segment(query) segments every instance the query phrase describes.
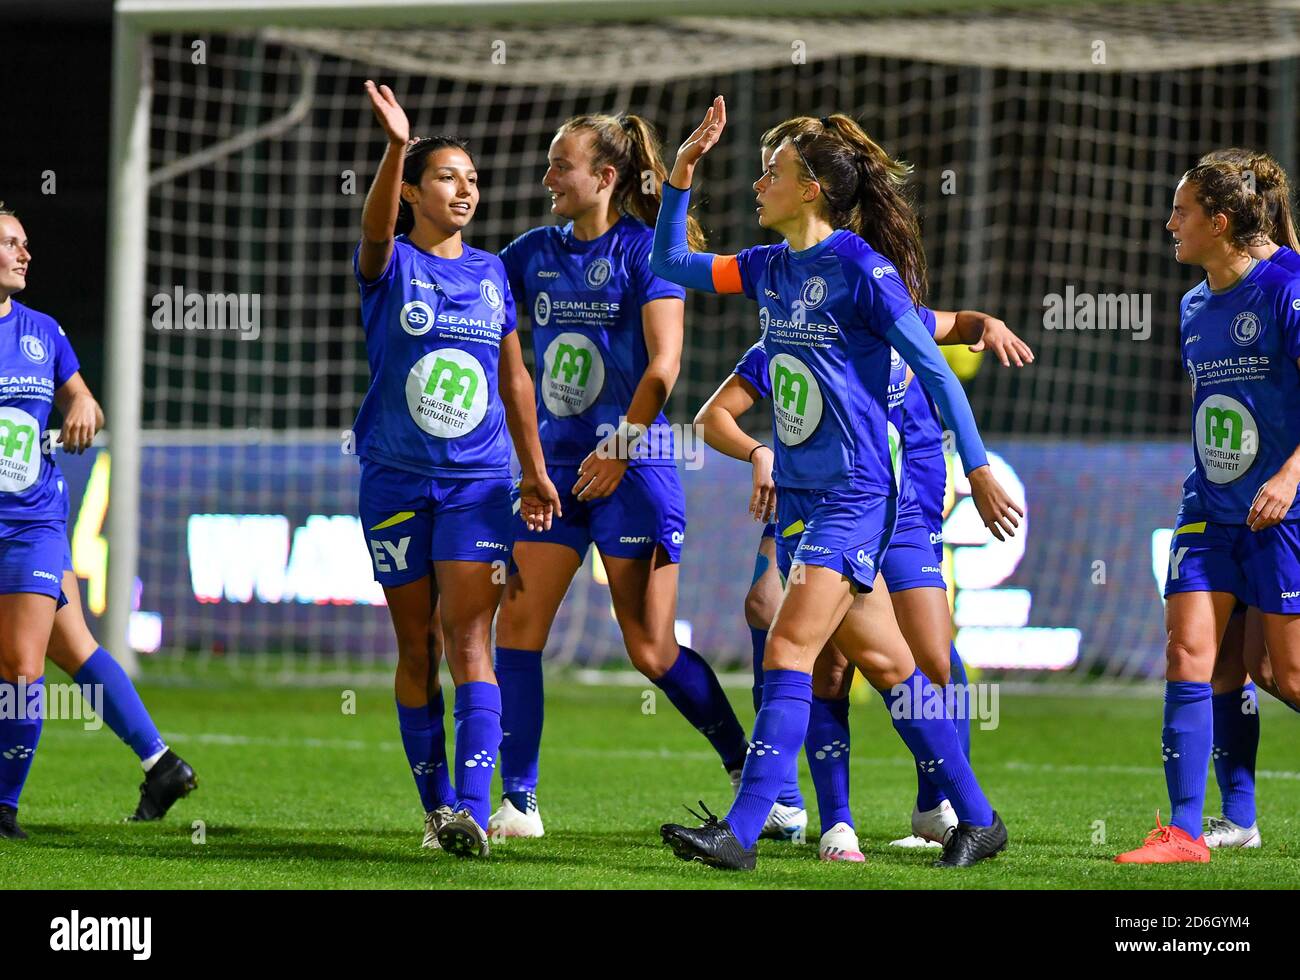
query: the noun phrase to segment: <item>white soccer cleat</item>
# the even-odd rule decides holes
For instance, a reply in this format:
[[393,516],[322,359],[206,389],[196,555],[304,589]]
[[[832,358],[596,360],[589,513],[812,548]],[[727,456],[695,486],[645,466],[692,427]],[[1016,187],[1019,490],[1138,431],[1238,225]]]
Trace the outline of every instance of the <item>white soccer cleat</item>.
[[801,843],[805,838],[808,819],[806,809],[775,803],[771,809],[760,833],[760,839],[795,840]]
[[477,823],[467,809],[463,808],[452,813],[439,827],[437,834],[441,849],[459,858],[486,858],[490,852],[489,839],[487,834]]
[[957,825],[958,819],[949,801],[944,799],[938,807],[922,812],[914,807],[911,820],[912,836],[892,841],[891,846],[910,848],[942,847],[944,841],[948,832]]
[[422,844],[422,848],[442,849],[437,837],[437,833],[442,824],[454,814],[449,806],[444,805],[426,813],[425,821],[425,830]]
[[521,811],[507,798],[503,798],[500,808],[492,814],[487,828],[490,836],[495,839],[512,838],[540,838],[544,836],[544,830],[539,810],[534,807],[525,812]]
[[859,842],[854,829],[844,822],[839,822],[821,836],[819,844],[819,859],[825,861],[840,861],[858,863],[865,862],[865,855],[861,852]]
[[1248,827],[1242,827],[1227,819],[1221,817],[1208,817],[1205,822],[1204,838],[1206,846],[1210,848],[1260,848],[1262,842],[1257,823]]

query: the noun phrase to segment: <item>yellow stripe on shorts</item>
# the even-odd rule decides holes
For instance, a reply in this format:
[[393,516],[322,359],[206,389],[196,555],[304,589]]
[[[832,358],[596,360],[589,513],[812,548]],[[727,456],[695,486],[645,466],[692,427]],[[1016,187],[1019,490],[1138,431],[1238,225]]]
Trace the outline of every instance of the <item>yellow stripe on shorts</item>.
[[1174,531],[1174,537],[1184,533],[1201,533],[1205,532],[1207,525],[1206,521],[1185,524]]
[[802,532],[805,527],[804,522],[800,519],[793,523],[782,532],[782,537],[788,537]]
[[415,512],[409,511],[398,513],[369,529],[372,531],[377,531],[389,528],[415,517]]

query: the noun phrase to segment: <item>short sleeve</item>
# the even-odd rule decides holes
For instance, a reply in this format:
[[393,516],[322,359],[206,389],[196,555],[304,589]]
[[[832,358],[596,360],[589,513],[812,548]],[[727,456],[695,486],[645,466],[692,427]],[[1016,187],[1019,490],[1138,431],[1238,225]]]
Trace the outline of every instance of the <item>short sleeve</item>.
[[1300,358],[1300,279],[1293,279],[1286,282],[1278,292],[1276,303],[1275,317],[1282,335],[1284,349],[1293,363]]
[[733,372],[737,376],[751,384],[759,393],[761,397],[766,398],[770,397],[770,384],[768,376],[768,359],[761,341],[751,346],[739,360]]
[[516,297],[526,297],[525,272],[527,264],[527,233],[511,241],[498,255],[504,268],[504,272],[509,290]]
[[[840,254],[843,272],[854,297],[855,303],[870,330],[883,338],[888,330],[907,313],[920,314],[895,267],[881,256],[869,250],[864,250],[860,255]],[[932,337],[934,330],[933,314],[927,325]]]
[[650,265],[650,256],[652,237],[649,233],[629,241],[626,257],[628,265],[628,276],[636,297],[636,303],[638,307],[657,299],[668,298],[685,299],[686,293],[684,286],[673,283],[655,274]]
[[53,326],[54,362],[53,366],[54,372],[53,380],[55,389],[61,388],[69,379],[79,371],[80,365],[77,357],[61,326],[56,321],[50,320]]
[[517,329],[517,313],[512,284],[508,275],[503,268],[503,280],[502,299],[504,319],[502,325],[501,335],[503,339]]
[[929,330],[932,337],[937,333],[937,318],[934,311],[925,306],[917,307],[918,314],[923,323]]
[[741,283],[744,295],[752,300],[757,298],[757,283],[761,277],[762,265],[766,260],[768,250],[768,246],[753,246],[743,250],[736,255],[736,260],[740,271]]
[[360,241],[355,249],[352,262],[354,275],[363,295],[364,295],[382,286],[388,286],[395,277],[398,264],[398,252],[403,246],[395,239],[388,263],[378,278],[371,280],[366,280],[359,269]]

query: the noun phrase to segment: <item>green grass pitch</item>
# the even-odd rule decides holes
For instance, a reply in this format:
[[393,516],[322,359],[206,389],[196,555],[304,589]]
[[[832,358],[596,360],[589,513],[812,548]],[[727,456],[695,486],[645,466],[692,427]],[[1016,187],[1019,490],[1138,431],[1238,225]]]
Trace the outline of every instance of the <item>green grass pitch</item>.
[[[356,689],[356,714],[344,714],[340,688],[245,688],[233,682],[184,687],[141,684],[141,693],[171,744],[196,767],[201,786],[160,824],[128,825],[119,822],[134,806],[140,773],[133,755],[106,729],[88,732],[76,721],[48,721],[19,815],[32,837],[26,843],[0,841],[0,885],[12,888],[730,888],[783,887],[806,888],[1219,888],[1294,887],[1300,852],[1300,779],[1293,757],[1295,715],[1276,704],[1265,703],[1259,769],[1261,850],[1217,853],[1209,866],[1121,867],[1110,862],[1114,852],[1139,845],[1158,808],[1167,809],[1159,758],[1160,701],[1152,698],[1002,695],[1000,728],[974,734],[975,769],[1011,831],[1010,851],[971,870],[939,871],[928,866],[937,852],[892,850],[887,841],[905,834],[914,792],[913,768],[877,699],[853,707],[853,807],[868,863],[856,865],[823,864],[816,859],[817,818],[811,813],[809,845],[762,841],[755,873],[726,873],[679,861],[658,841],[659,824],[689,819],[681,805],[701,799],[722,814],[730,797],[728,780],[707,746],[661,696],[655,714],[644,714],[641,687],[589,686],[549,676],[540,801],[548,835],[542,840],[501,842],[486,861],[465,861],[421,849],[422,817],[399,743],[391,692],[378,688]],[[753,721],[746,689],[730,692],[746,727]],[[805,766],[801,778],[812,809],[811,785]],[[1218,796],[1211,780],[1209,808],[1217,813]]]

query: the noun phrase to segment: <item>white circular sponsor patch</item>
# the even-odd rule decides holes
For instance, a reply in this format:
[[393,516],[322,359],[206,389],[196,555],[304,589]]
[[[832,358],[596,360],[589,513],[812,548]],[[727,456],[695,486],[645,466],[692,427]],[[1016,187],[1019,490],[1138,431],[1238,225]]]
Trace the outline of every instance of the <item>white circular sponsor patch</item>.
[[534,303],[533,312],[533,319],[536,326],[546,326],[549,322],[551,311],[551,301],[549,295],[546,291],[540,291],[537,295]]
[[769,376],[771,383],[771,396],[778,437],[786,445],[798,445],[810,437],[817,428],[823,413],[823,400],[818,383],[811,370],[798,359],[786,353],[777,353],[769,361]]
[[901,448],[902,440],[898,428],[891,422],[887,422],[887,428],[888,444],[891,464],[896,488],[901,488],[902,462]]
[[412,301],[405,304],[401,309],[399,317],[401,325],[404,331],[413,336],[420,336],[426,333],[432,328],[434,321],[433,309],[427,304],[421,301]]
[[608,259],[602,257],[597,259],[588,266],[585,273],[585,280],[588,286],[593,289],[599,289],[608,281],[611,275],[612,267]]
[[410,413],[417,425],[428,434],[441,438],[452,439],[461,437],[474,430],[485,417],[490,397],[486,373],[477,359],[469,352],[455,348],[443,348],[424,355],[411,367],[406,383],[406,396]]
[[40,430],[36,419],[25,411],[11,406],[0,406],[0,493],[15,493],[24,491],[34,485],[40,473],[41,459]]
[[1245,405],[1227,395],[1215,394],[1206,398],[1197,409],[1194,434],[1197,451],[1208,480],[1215,484],[1225,484],[1233,481],[1250,469],[1259,451],[1259,435],[1257,423]]
[[579,414],[592,406],[602,391],[605,378],[605,369],[600,351],[589,338],[577,332],[564,332],[557,335],[548,345],[543,358],[541,385],[543,402],[552,415],[562,417]]
[[1239,346],[1245,347],[1251,345],[1257,340],[1262,328],[1261,322],[1256,314],[1249,311],[1245,311],[1236,315],[1231,323],[1230,334],[1234,342]]
[[25,356],[34,363],[43,364],[48,360],[49,354],[40,338],[33,335],[23,335],[20,340],[20,348]]

